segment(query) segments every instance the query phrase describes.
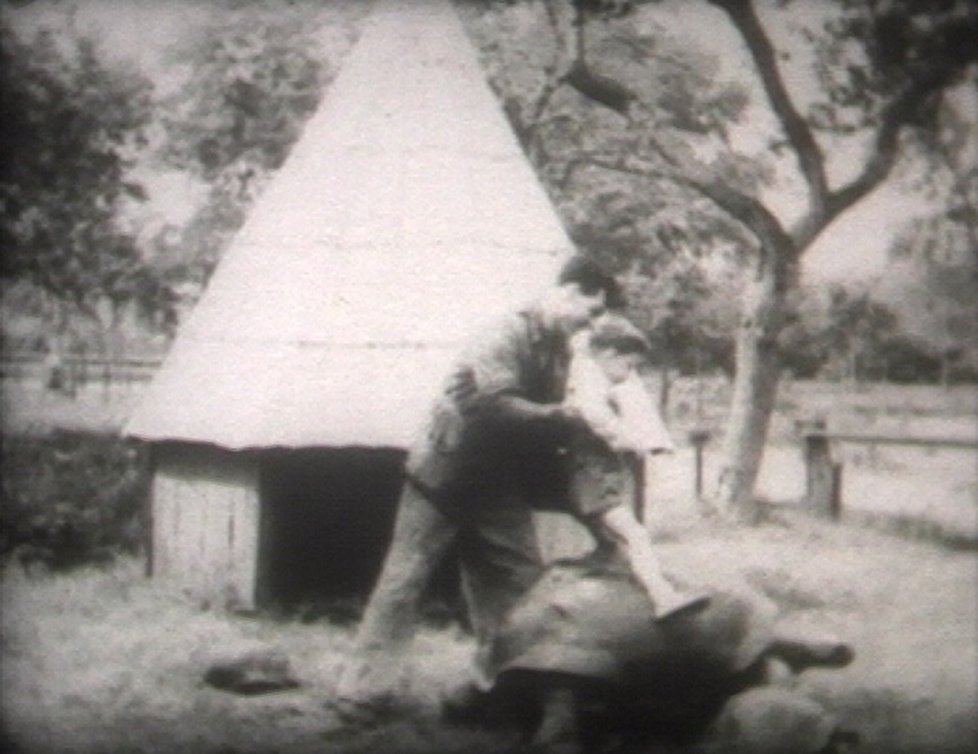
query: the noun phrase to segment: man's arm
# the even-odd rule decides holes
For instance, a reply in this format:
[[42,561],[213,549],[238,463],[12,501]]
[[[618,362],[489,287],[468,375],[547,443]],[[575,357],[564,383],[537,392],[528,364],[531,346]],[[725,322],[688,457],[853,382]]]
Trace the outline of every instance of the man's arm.
[[575,408],[561,403],[540,403],[512,394],[502,394],[489,397],[486,402],[491,405],[496,415],[504,420],[518,424],[527,423],[549,422],[565,424],[569,426],[580,426],[583,421],[579,411]]
[[456,376],[448,390],[464,414],[490,421],[499,421],[514,425],[547,423],[579,428],[585,423],[580,412],[576,407],[561,403],[544,403],[528,399],[519,394],[517,381],[514,375],[516,368],[506,369],[506,362],[501,359],[494,365],[497,384],[480,385],[474,369],[461,370]]

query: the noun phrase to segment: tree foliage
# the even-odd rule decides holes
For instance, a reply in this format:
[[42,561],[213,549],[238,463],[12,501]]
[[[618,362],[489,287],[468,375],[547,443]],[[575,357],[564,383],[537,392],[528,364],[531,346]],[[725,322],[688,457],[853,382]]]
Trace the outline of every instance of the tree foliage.
[[897,336],[897,317],[889,307],[875,299],[869,290],[851,290],[841,284],[831,288],[825,326],[819,334],[819,339],[826,345],[828,358],[840,364],[846,377],[856,381],[866,379],[881,350]]
[[55,570],[63,570],[90,563],[103,563],[118,553],[139,551],[144,545],[144,510],[150,475],[150,466],[147,449],[130,440],[59,432],[46,437],[4,437],[5,472],[0,483],[0,557],[15,551],[23,565],[43,565]]
[[[160,77],[156,89],[138,68],[113,61],[95,39],[78,34],[70,13],[29,38],[16,35],[8,22],[0,30],[3,121],[0,125],[0,241],[4,244],[3,279],[23,292],[25,280],[54,304],[61,320],[79,312],[94,320],[114,319],[135,309],[153,329],[173,332],[179,315],[198,295],[221,253],[270,175],[279,168],[353,39],[364,7],[344,2],[324,3],[302,0],[285,5],[267,0],[223,0],[211,4],[199,25],[186,27],[151,75]],[[187,220],[149,230],[133,204],[147,199],[147,190],[131,177],[162,171],[180,172],[206,187],[206,199]]]
[[202,284],[270,176],[282,165],[305,122],[316,107],[354,37],[357,20],[362,11],[351,4],[291,3],[287,6],[265,0],[226,0],[213,4],[208,22],[194,35],[170,49],[171,61],[180,63],[187,71],[186,83],[161,103],[165,140],[160,156],[167,165],[195,176],[209,186],[207,200],[176,237],[161,245],[194,282]]
[[[723,507],[748,510],[784,359],[785,341],[797,316],[791,307],[799,282],[801,257],[835,220],[889,178],[905,156],[921,157],[928,167],[954,163],[955,140],[947,139],[948,92],[965,80],[974,86],[978,64],[978,7],[966,0],[939,2],[884,0],[837,0],[797,25],[794,38],[773,34],[772,16],[790,12],[791,0],[764,4],[746,0],[706,0],[698,9],[713,8],[716,20],[737,36],[743,50],[737,81],[725,79],[717,59],[669,31],[666,13],[656,16],[652,3],[616,4],[553,0],[529,0],[515,6],[481,6],[481,21],[518,18],[515,31],[535,30],[535,40],[513,41],[513,34],[483,33],[477,38],[495,40],[484,46],[496,84],[525,145],[561,202],[573,204],[574,191],[611,173],[644,183],[649,216],[659,215],[670,202],[699,216],[687,226],[703,227],[699,219],[709,213],[725,219],[712,225],[732,230],[726,237],[713,235],[716,247],[735,247],[751,263],[738,324],[735,384],[726,441],[727,458],[720,484]],[[803,96],[790,80],[810,60],[817,91]],[[520,46],[543,51],[531,77],[512,67],[530,63],[530,56],[508,52]],[[766,137],[750,147],[737,131],[750,118]],[[776,191],[789,191],[799,199],[789,215],[770,200]],[[855,154],[863,153],[839,170],[830,157]],[[551,45],[538,42],[540,25],[550,30]],[[974,123],[959,131],[974,136]]]
[[59,35],[44,30],[28,41],[18,38],[6,24],[0,25],[0,243],[4,249],[2,269],[4,280],[22,279],[68,303],[76,311],[93,316],[98,302],[108,300],[113,306],[151,296],[153,284],[144,274],[134,234],[117,220],[121,205],[146,198],[143,188],[129,177],[149,122],[151,85],[144,77],[103,64],[94,41],[69,30]]
[[250,180],[249,169],[256,174],[275,170],[282,164],[306,117],[316,108],[322,93],[324,62],[317,57],[311,37],[300,16],[244,15],[226,11],[213,13],[213,20],[202,33],[172,49],[170,55],[192,66],[192,75],[180,89],[166,100],[164,122],[168,135],[165,156],[172,165],[197,173],[211,184],[225,178],[232,169],[240,182]]
[[890,270],[885,279],[880,281],[878,295],[892,301],[892,306],[902,319],[908,342],[918,344],[917,348],[940,364],[939,375],[942,382],[968,378],[978,372],[978,248],[975,244],[977,226],[974,222],[974,193],[969,191],[969,185],[977,182],[973,174],[968,181],[960,182],[953,202],[943,210],[913,223],[897,236],[890,250]]
[[[734,318],[729,306],[736,300],[738,286],[732,275],[752,241],[736,221],[682,185],[652,182],[639,170],[608,170],[607,164],[619,164],[626,155],[656,155],[647,135],[656,129],[685,129],[700,136],[733,121],[748,101],[743,89],[718,76],[718,63],[710,57],[632,24],[626,3],[579,3],[577,17],[567,17],[563,2],[531,2],[504,7],[474,3],[463,6],[463,14],[481,52],[483,64],[513,126],[578,246],[621,273],[629,293],[630,314],[656,344],[659,364],[684,371],[730,367]],[[749,183],[763,180],[763,166],[744,160],[727,168]],[[645,103],[638,110],[628,103],[628,118],[615,109],[621,96]],[[654,58],[658,64],[649,70],[648,61]]]

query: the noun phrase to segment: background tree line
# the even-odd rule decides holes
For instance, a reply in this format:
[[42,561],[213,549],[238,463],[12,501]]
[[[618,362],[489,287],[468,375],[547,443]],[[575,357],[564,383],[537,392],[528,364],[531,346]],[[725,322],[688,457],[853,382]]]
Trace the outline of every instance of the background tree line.
[[[219,257],[269,176],[280,166],[352,42],[361,9],[349,3],[296,2],[285,5],[264,0],[222,0],[202,9],[185,8],[199,23],[187,24],[182,35],[163,49],[159,69],[146,72],[116,58],[97,31],[86,30],[77,19],[79,9],[66,1],[58,18],[30,28],[8,7],[0,16],[0,237],[4,248],[2,280],[5,307],[13,316],[29,314],[49,332],[40,335],[54,347],[99,347],[107,334],[173,335],[180,317],[198,297]],[[188,217],[176,222],[145,212],[153,174],[182,174],[186,186],[200,196]]]
[[[978,8],[966,1],[833,0],[812,13],[809,6],[787,0],[704,0],[694,3],[612,0],[460,0],[457,4],[509,120],[576,242],[620,272],[629,290],[633,316],[651,336],[663,368],[684,373],[726,372],[734,381],[722,503],[732,510],[747,509],[782,371],[802,377],[947,381],[976,378],[975,266],[978,195],[974,148],[976,124],[965,97],[976,85]],[[0,231],[4,307],[44,323],[56,340],[67,333],[85,345],[130,332],[172,334],[261,189],[279,167],[354,40],[366,4],[219,0],[164,52],[170,83],[115,60],[67,11],[60,25],[26,33],[8,8],[0,17]],[[930,213],[905,229],[893,244],[890,268],[875,281],[806,288],[800,275],[802,257],[834,222],[886,181],[900,181]],[[177,172],[201,195],[182,222],[151,222],[139,210],[151,198],[146,183],[153,171]],[[699,42],[681,19],[691,8],[710,26],[737,39],[736,59]]]
[[[633,2],[618,0],[526,0],[495,4],[474,0],[467,5],[492,80],[526,149],[566,219],[591,231],[595,216],[606,218],[585,240],[641,278],[674,273],[675,260],[726,257],[740,269],[733,354],[734,378],[718,504],[723,511],[748,518],[755,516],[752,494],[792,333],[799,333],[802,259],[832,224],[887,181],[899,179],[934,202],[934,222],[921,224],[916,233],[943,235],[921,245],[946,247],[953,237],[943,229],[961,225],[964,244],[942,249],[943,260],[974,287],[974,197],[960,188],[973,182],[975,118],[962,113],[957,92],[975,92],[978,8],[968,2],[889,2],[885,0],[838,0],[813,7],[789,1],[705,0],[701,3]],[[629,212],[592,213],[602,202],[625,204]],[[693,36],[688,14],[711,34]],[[676,322],[665,315],[658,320],[666,333]],[[941,265],[935,255],[925,258],[931,270]],[[724,47],[724,34],[736,43]]]

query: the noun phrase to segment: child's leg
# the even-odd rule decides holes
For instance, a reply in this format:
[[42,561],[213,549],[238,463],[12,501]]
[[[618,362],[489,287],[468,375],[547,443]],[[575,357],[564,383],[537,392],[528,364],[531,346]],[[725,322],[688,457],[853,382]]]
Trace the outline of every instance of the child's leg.
[[569,512],[582,517],[592,516],[623,504],[631,506],[634,496],[634,482],[624,456],[616,452],[599,438],[582,433],[569,444],[569,473],[568,496]]
[[606,537],[617,545],[635,577],[649,596],[656,618],[660,619],[687,610],[704,606],[709,599],[703,594],[689,594],[679,591],[664,575],[653,550],[649,533],[634,511],[634,486],[636,481],[624,456],[611,450],[606,444],[584,438],[573,447],[574,459],[574,474],[570,485],[573,509],[596,522],[592,531],[598,537]]

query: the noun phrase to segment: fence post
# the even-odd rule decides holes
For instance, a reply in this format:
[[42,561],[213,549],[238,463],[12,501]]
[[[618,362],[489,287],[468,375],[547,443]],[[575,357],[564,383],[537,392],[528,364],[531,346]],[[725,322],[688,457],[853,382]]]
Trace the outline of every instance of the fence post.
[[806,471],[806,494],[805,505],[809,510],[818,515],[836,519],[841,514],[841,483],[842,465],[832,460],[830,438],[826,433],[824,422],[816,421],[808,424],[803,436]]
[[834,462],[832,468],[832,482],[829,512],[830,517],[836,520],[841,517],[842,509],[842,501],[841,497],[843,465],[841,462]]
[[702,429],[693,429],[688,435],[690,443],[694,446],[695,472],[695,493],[697,500],[701,500],[703,496],[703,460],[704,448],[711,438],[711,434],[708,430]]
[[644,524],[645,521],[646,497],[647,472],[646,474],[646,459],[644,454],[638,453],[628,453],[624,456],[630,468],[633,482],[633,509],[637,519]]

